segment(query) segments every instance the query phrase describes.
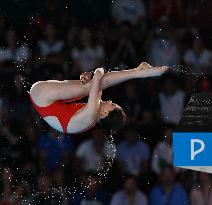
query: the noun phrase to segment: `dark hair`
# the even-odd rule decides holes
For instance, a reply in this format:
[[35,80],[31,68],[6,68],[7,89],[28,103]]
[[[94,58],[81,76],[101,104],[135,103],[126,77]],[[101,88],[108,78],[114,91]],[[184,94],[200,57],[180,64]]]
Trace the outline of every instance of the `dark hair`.
[[117,108],[108,113],[110,114],[104,118],[100,119],[98,123],[98,127],[105,133],[103,134],[109,135],[113,134],[117,131],[121,129],[125,124],[126,120],[126,116],[124,112],[121,108]]

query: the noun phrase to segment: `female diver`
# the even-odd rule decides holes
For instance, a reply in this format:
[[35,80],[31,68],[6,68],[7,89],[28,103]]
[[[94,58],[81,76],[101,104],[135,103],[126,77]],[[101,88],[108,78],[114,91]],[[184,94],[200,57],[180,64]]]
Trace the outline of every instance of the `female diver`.
[[[160,67],[153,67],[144,62],[140,64],[137,68],[126,70],[109,72],[105,73],[103,68],[97,68],[94,73],[93,79],[91,73],[84,73],[80,76],[80,80],[75,80],[55,81],[57,80],[40,81],[33,84],[30,90],[30,98],[34,107],[45,121],[53,128],[61,132],[72,134],[80,133],[89,129],[97,124],[104,130],[112,134],[123,126],[126,120],[125,113],[121,107],[111,101],[101,101],[102,90],[134,78],[142,78],[158,76],[162,75],[168,68],[164,66]],[[88,103],[83,103],[77,101],[77,100],[88,95]]]

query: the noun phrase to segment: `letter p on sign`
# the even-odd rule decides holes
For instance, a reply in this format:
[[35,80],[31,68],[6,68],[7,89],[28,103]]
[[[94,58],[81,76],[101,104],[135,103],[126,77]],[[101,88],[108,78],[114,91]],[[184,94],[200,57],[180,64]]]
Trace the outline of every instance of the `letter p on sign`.
[[[191,139],[191,160],[194,160],[195,156],[200,153],[205,149],[205,144],[203,140],[197,139]],[[200,144],[200,148],[195,151],[195,143],[196,143]]]
[[196,132],[198,133],[192,132],[174,132],[173,134],[173,138],[174,164],[176,167],[187,168],[194,170],[203,171],[210,173],[212,173],[212,132]]

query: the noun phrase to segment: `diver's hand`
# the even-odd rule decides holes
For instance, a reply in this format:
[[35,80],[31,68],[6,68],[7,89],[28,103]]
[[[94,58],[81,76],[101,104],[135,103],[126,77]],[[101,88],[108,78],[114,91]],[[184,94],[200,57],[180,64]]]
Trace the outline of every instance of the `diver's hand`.
[[94,73],[94,78],[100,78],[101,79],[104,75],[104,69],[102,68],[97,68]]
[[80,81],[82,84],[86,84],[87,83],[92,79],[93,73],[91,72],[85,72],[81,74],[80,77]]

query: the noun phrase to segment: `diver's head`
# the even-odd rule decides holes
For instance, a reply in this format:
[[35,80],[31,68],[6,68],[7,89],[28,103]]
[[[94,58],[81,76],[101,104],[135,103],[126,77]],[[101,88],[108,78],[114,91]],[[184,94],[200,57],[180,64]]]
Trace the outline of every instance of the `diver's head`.
[[117,131],[121,129],[125,124],[126,120],[126,116],[122,108],[116,104],[111,101],[102,101],[99,109],[98,124],[100,129],[102,129],[105,133],[106,134],[113,134]]

